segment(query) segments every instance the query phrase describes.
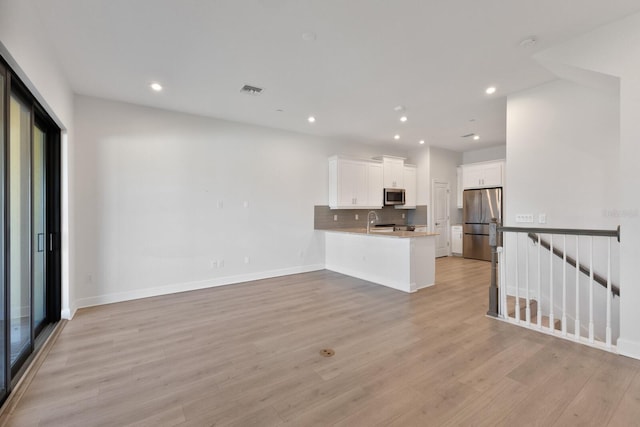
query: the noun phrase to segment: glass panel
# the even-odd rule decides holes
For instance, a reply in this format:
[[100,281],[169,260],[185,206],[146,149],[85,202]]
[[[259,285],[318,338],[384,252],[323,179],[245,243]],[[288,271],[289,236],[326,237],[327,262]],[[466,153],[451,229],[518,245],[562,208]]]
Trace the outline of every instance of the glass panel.
[[33,287],[34,325],[34,329],[38,327],[43,321],[46,315],[46,307],[45,303],[46,299],[45,266],[45,257],[47,249],[47,244],[44,213],[45,201],[44,191],[45,185],[44,163],[45,159],[44,153],[45,145],[45,132],[35,125],[34,129],[32,153],[32,214],[33,227],[32,238]]
[[10,322],[11,337],[10,342],[11,365],[23,354],[29,351],[31,343],[30,262],[30,166],[31,114],[30,108],[12,95],[10,99],[9,148],[9,252]]
[[[6,353],[5,349],[6,341],[5,336],[7,316],[5,312],[5,302],[4,247],[4,209],[0,209],[0,270],[2,273],[0,276],[0,394],[0,398],[4,397],[6,390],[5,365],[6,367]],[[5,144],[4,140],[5,136],[5,78],[3,74],[0,74],[0,170],[4,170],[4,156],[3,156]],[[4,180],[0,175],[0,200],[4,204],[4,193],[1,188],[4,188]]]

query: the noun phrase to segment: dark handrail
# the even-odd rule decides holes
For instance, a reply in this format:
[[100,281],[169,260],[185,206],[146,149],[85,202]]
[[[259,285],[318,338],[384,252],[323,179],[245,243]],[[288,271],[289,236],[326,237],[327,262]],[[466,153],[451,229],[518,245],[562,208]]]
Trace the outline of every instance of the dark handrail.
[[[605,288],[607,288],[607,279],[600,275],[594,272],[593,275],[593,280]],[[553,254],[562,259],[564,259],[565,254],[561,250],[554,246],[553,250]],[[579,264],[579,271],[586,275],[590,277],[590,270],[582,264]],[[566,255],[566,262],[570,265],[575,268],[577,263],[573,257]],[[550,243],[545,240],[540,238],[540,245],[547,250],[551,249]],[[530,239],[536,243],[538,242],[539,236],[538,234],[530,232],[527,235]],[[620,296],[620,292],[619,287],[611,283],[611,290],[614,295]],[[612,237],[616,235],[614,234]]]
[[620,227],[618,226],[616,230],[606,230],[584,229],[547,228],[516,227],[509,227],[501,226],[497,228],[497,232],[524,232],[531,233],[554,234],[575,235],[579,235],[599,237],[616,237],[619,243],[620,239]]

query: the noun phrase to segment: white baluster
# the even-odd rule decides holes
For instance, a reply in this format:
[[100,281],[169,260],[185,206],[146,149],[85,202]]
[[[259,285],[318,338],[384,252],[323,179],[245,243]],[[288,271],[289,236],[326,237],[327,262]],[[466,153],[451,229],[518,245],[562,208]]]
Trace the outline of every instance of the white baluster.
[[549,303],[550,308],[549,319],[549,327],[552,333],[555,333],[554,322],[554,298],[553,275],[553,236],[551,233],[550,238],[550,242],[549,255],[550,253],[549,261],[550,267],[549,265],[550,275],[550,293],[549,297],[550,305]]
[[530,298],[529,281],[529,246],[528,239],[525,239],[526,248],[525,249],[525,282],[526,296],[525,294],[526,302],[526,312],[525,316],[526,324],[530,326],[531,320]]
[[589,342],[592,343],[594,342],[594,330],[593,307],[593,279],[594,275],[593,268],[593,236],[590,236],[590,250],[589,273]]
[[519,233],[515,233],[515,256],[516,260],[515,265],[515,313],[514,313],[516,321],[520,322],[520,312],[519,291],[519,262],[518,249],[519,243],[518,245],[518,240]]
[[566,272],[567,256],[566,235],[563,235],[563,267],[562,272],[563,270],[562,291],[562,316],[561,325],[562,335],[565,336],[567,335],[567,326],[566,303]]
[[507,304],[506,279],[506,264],[504,260],[504,252],[503,247],[497,247],[498,258],[499,268],[499,286],[500,308],[500,317],[504,318],[508,317]]
[[576,235],[576,268],[575,281],[576,293],[575,302],[576,306],[575,313],[576,313],[574,326],[575,330],[575,339],[579,340],[581,334],[580,315],[580,299],[579,278],[580,273],[579,242],[579,237],[580,236]]
[[541,236],[542,235],[538,234],[537,247],[537,268],[538,272],[537,277],[537,296],[538,300],[537,305],[537,325],[540,330],[542,324],[541,322],[542,320],[541,287],[541,260],[540,256],[541,248]]
[[608,243],[607,266],[607,288],[606,311],[606,344],[607,348],[611,348],[611,309],[612,290],[611,277],[611,238],[607,238]]

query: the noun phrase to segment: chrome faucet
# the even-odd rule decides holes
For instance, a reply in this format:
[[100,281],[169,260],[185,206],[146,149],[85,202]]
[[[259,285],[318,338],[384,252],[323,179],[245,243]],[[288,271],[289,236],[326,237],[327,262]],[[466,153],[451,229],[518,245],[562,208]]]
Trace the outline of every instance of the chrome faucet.
[[[377,214],[375,211],[371,211],[368,213],[367,220],[367,234],[371,233],[370,232],[370,224],[379,221],[379,219]],[[374,220],[372,222],[371,218],[371,214],[375,215],[374,216]]]

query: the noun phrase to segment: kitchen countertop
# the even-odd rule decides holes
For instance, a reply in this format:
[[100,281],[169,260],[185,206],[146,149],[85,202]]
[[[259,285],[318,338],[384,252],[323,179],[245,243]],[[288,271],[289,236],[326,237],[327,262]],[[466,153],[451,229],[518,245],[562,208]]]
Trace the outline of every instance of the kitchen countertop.
[[426,232],[404,231],[382,232],[370,232],[368,235],[365,227],[361,228],[352,228],[330,229],[322,230],[328,232],[342,233],[355,234],[362,234],[375,237],[405,238],[427,237],[434,236],[438,235],[440,233]]

